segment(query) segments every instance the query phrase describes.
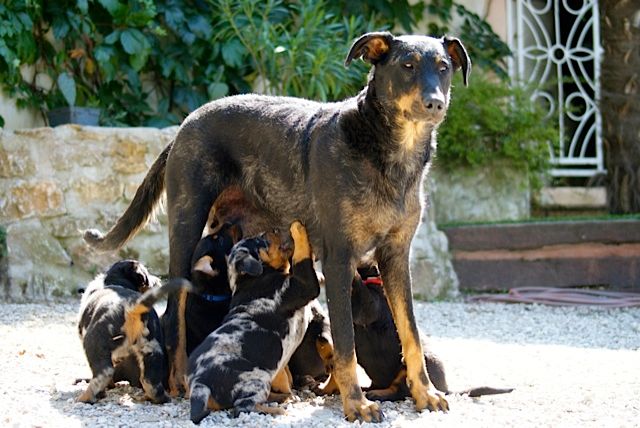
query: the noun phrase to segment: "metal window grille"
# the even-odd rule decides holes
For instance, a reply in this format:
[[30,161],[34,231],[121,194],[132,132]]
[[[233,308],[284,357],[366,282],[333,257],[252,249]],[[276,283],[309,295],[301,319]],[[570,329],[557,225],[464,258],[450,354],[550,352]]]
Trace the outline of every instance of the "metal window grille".
[[526,84],[532,84],[536,88],[532,99],[547,108],[548,115],[557,119],[560,132],[559,147],[550,147],[553,166],[552,175],[562,177],[587,177],[604,172],[601,130],[601,115],[597,105],[600,95],[600,61],[602,53],[597,0],[507,0],[508,32],[509,43],[514,54],[509,65],[511,75],[514,80]]

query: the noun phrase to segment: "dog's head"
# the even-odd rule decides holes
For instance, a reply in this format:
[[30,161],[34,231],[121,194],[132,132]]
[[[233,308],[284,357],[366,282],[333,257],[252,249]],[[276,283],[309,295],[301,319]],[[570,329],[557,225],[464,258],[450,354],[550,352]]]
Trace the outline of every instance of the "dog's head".
[[435,126],[441,123],[444,118],[449,103],[451,82],[454,71],[462,70],[464,84],[466,85],[471,67],[471,62],[463,45],[457,38],[445,37],[439,39],[426,36],[394,36],[388,32],[374,32],[365,34],[355,41],[348,54],[345,62],[347,66],[355,59],[361,58],[375,66],[369,78],[369,89],[374,91],[377,99],[387,111],[394,111],[406,120],[414,122],[425,122]]
[[205,293],[228,293],[227,263],[226,259],[234,244],[238,242],[242,236],[242,232],[239,226],[234,224],[225,223],[219,226],[215,232],[202,238],[198,243],[194,251],[192,258],[192,266],[191,279],[198,292]]
[[228,259],[228,272],[230,285],[232,292],[236,292],[236,285],[238,278],[246,275],[256,277],[262,274],[265,266],[277,271],[288,272],[289,268],[289,260],[291,256],[291,246],[288,240],[282,238],[279,232],[275,232],[264,233],[256,237],[243,239],[233,246]]
[[104,285],[117,285],[142,293],[153,287],[157,286],[161,284],[161,280],[157,277],[149,273],[145,266],[141,263],[135,260],[128,259],[115,262],[106,272],[104,278]]

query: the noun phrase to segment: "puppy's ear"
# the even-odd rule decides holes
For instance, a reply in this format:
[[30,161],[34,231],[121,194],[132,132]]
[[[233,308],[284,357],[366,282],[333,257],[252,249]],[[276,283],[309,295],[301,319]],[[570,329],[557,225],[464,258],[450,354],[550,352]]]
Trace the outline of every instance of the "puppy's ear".
[[443,39],[444,46],[452,60],[454,72],[461,69],[462,70],[464,86],[468,86],[468,76],[471,70],[471,61],[464,46],[459,39],[445,36]]
[[248,255],[240,259],[236,264],[236,271],[241,274],[245,274],[256,277],[261,275],[263,271],[263,267],[261,262],[252,257]]
[[374,65],[381,61],[385,57],[389,50],[394,37],[390,32],[371,32],[363,35],[354,42],[345,60],[345,66],[349,66],[352,61],[361,57],[365,61]]
[[201,272],[209,276],[214,277],[220,273],[212,268],[213,258],[210,256],[206,255],[197,260],[193,266],[192,271],[197,272]]

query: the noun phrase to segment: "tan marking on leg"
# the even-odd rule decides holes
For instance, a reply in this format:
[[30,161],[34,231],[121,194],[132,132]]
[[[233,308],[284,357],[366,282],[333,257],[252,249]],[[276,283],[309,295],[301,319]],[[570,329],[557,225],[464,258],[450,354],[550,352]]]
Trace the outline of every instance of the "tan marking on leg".
[[176,348],[174,351],[174,361],[171,362],[171,368],[169,380],[170,392],[170,396],[177,396],[181,390],[185,391],[188,385],[186,374],[187,363],[186,342],[186,322],[185,318],[187,295],[187,290],[181,289],[179,293],[177,314],[178,322],[178,334]]
[[272,415],[283,415],[286,413],[285,410],[279,407],[271,407],[264,404],[256,404],[255,409],[259,412]]
[[275,376],[271,384],[271,390],[275,392],[291,394],[291,385],[289,376],[287,374],[288,366],[285,366],[285,368],[281,369]]
[[270,402],[284,403],[283,402],[292,397],[292,393],[280,393],[271,391],[268,396],[267,401]]
[[[407,367],[407,384],[416,403],[416,408],[420,411],[426,409],[433,411],[441,410],[448,411],[448,404],[443,394],[437,391],[428,378],[422,347],[418,337],[412,334],[412,329],[407,315],[409,310],[401,299],[397,299],[397,303],[399,307],[392,311],[399,335],[401,340],[404,360]],[[392,305],[391,301],[388,302]]]
[[293,264],[295,264],[307,259],[311,258],[311,248],[308,237],[306,229],[299,221],[294,221],[290,227],[290,232],[294,242]]
[[351,422],[358,420],[364,422],[378,422],[382,420],[382,413],[377,403],[372,402],[365,398],[359,385],[356,373],[356,359],[354,353],[351,358],[346,361],[342,360],[336,356],[334,373],[337,384],[340,391],[345,417]]
[[210,396],[207,403],[207,406],[210,410],[215,411],[221,410],[223,409],[221,405],[214,399]]
[[387,388],[374,390],[369,390],[366,394],[368,398],[382,401],[387,400],[396,395],[403,384],[406,384],[406,368],[402,367],[396,376],[391,383]]
[[317,395],[327,395],[336,394],[340,392],[334,375],[330,374],[328,378],[325,382],[314,388],[313,387],[313,392]]
[[315,346],[318,353],[323,362],[324,367],[327,374],[332,374],[334,367],[334,349],[332,343],[325,338],[321,337],[316,340]]

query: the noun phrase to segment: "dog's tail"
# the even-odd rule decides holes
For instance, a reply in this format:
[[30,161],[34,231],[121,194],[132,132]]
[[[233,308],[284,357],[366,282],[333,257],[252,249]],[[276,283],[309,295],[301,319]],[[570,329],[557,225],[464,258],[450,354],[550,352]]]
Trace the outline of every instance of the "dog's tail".
[[133,343],[141,336],[145,326],[142,316],[152,310],[154,304],[159,300],[168,294],[176,292],[182,289],[192,290],[192,286],[190,282],[182,278],[176,278],[171,280],[167,283],[159,287],[153,287],[140,296],[134,304],[125,312],[125,322],[123,327],[123,331],[129,342]]
[[150,219],[164,191],[165,168],[168,155],[173,145],[173,140],[162,152],[154,162],[137,191],[129,206],[113,227],[105,235],[96,229],[89,229],[84,231],[84,240],[93,248],[104,251],[115,250],[121,247],[139,231]]
[[478,397],[488,395],[493,395],[511,393],[515,388],[496,388],[484,386],[482,387],[471,388],[461,391],[447,392],[447,394],[454,394],[467,395],[470,397]]
[[211,392],[208,386],[194,381],[190,389],[190,419],[195,424],[199,424],[210,412],[208,404]]

